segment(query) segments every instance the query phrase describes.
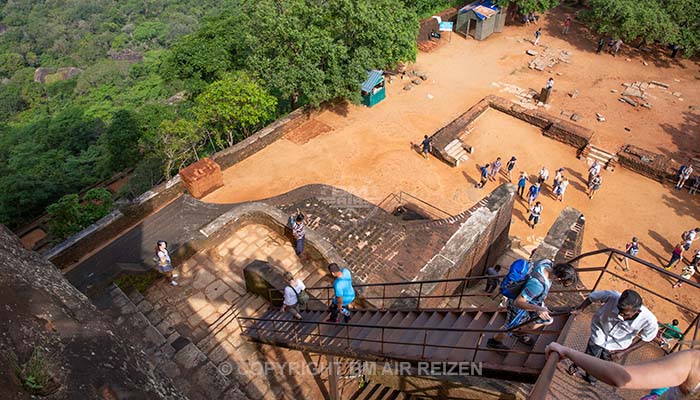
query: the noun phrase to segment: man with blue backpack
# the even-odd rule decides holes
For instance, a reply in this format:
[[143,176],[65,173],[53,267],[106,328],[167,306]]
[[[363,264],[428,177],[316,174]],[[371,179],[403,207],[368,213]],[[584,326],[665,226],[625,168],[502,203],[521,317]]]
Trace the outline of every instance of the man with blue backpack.
[[[518,259],[511,265],[508,273],[501,284],[501,294],[508,298],[506,316],[505,330],[510,330],[516,327],[532,330],[551,324],[553,321],[544,302],[553,282],[557,282],[566,287],[574,285],[578,280],[577,272],[572,265],[567,263],[553,264],[552,260],[548,259],[538,260],[531,269],[530,262],[524,259]],[[508,334],[504,332],[496,334],[487,341],[487,347],[502,350],[509,348],[503,343]],[[510,334],[525,345],[534,345],[534,340],[528,335],[516,331]]]

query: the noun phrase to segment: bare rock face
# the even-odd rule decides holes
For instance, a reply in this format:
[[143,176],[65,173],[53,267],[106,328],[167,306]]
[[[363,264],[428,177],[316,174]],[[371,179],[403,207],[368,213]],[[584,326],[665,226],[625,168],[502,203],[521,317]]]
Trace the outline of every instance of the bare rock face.
[[24,249],[19,240],[8,230],[0,224],[0,324],[0,399],[31,399],[33,394],[43,395],[45,399],[186,399],[174,387],[170,379],[152,368],[141,351],[125,338],[116,336],[109,320],[95,309],[88,299],[66,281],[54,266],[36,253]]

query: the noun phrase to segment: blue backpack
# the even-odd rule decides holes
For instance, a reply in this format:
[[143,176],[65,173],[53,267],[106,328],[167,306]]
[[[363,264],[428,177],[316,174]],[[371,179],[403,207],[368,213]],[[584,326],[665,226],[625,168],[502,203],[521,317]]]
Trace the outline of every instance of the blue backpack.
[[[531,277],[540,281],[544,285],[544,277],[537,273],[531,273],[530,268],[530,263],[524,259],[518,259],[511,264],[508,274],[505,276],[501,284],[500,293],[504,296],[510,299],[516,299],[520,294],[528,281]],[[537,262],[536,267],[543,263],[547,263],[551,264],[550,260],[544,259]]]
[[500,291],[502,295],[510,299],[515,299],[521,292],[527,280],[530,267],[530,263],[524,259],[518,259],[512,263],[507,274],[504,278],[501,284]]

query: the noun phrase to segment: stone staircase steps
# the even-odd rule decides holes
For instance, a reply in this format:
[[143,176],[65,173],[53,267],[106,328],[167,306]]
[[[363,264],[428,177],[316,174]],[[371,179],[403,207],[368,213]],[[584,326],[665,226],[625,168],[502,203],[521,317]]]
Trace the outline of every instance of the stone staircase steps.
[[591,161],[597,160],[604,166],[608,167],[609,165],[613,165],[617,162],[618,158],[616,155],[591,145],[588,145],[586,149],[586,158]]
[[459,139],[455,139],[446,146],[444,150],[448,155],[456,160],[456,165],[459,165],[459,163],[467,160],[468,156],[466,151],[463,147],[462,143]]
[[148,357],[154,368],[164,371],[173,381],[174,385],[191,399],[210,398],[221,398],[242,400],[248,398],[241,390],[238,383],[222,374],[215,364],[195,345],[178,333],[176,327],[177,323],[154,308],[152,303],[135,290],[125,294],[119,287],[112,285],[100,299],[98,306],[105,314],[111,316],[121,335],[136,336],[141,339],[141,349]]

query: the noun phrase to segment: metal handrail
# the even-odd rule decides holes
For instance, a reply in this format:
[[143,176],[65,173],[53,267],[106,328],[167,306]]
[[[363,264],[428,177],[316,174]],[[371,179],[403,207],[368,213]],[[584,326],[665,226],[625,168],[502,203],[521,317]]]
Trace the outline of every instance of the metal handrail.
[[[301,320],[245,317],[239,317],[239,325],[244,335],[246,330],[261,331],[271,333],[282,333],[286,335],[290,334],[290,329],[280,330],[275,327],[279,324],[290,323],[297,326],[302,325],[314,325],[320,333],[320,326],[331,326],[337,328],[344,328],[345,335],[332,335],[310,332],[304,335],[304,338],[322,338],[345,339],[349,349],[351,340],[360,342],[379,343],[382,350],[385,344],[412,346],[422,346],[422,359],[425,353],[425,349],[430,347],[469,350],[474,350],[475,354],[480,351],[493,351],[531,355],[544,355],[544,352],[515,349],[486,349],[478,347],[481,342],[481,337],[486,333],[505,333],[519,328],[523,323],[508,330],[499,329],[451,328],[427,327],[393,326],[382,326],[362,324],[341,324],[317,321],[305,321]],[[466,346],[435,344],[428,343],[428,332],[434,332],[481,333],[476,347]],[[408,330],[424,332],[422,343],[384,340],[386,330]],[[360,328],[380,330],[380,340],[363,337],[352,337],[349,333],[351,328]],[[520,330],[527,333],[536,333],[540,335],[549,335],[560,334],[561,330],[544,330]],[[272,322],[272,328],[258,326],[263,322]],[[294,342],[299,343],[301,339],[294,328]],[[568,312],[552,313],[552,317],[568,314]]]
[[[608,254],[607,260],[592,290],[597,290],[603,277],[606,273],[640,288],[684,310],[695,314],[695,318],[685,331],[684,336],[689,333],[694,324],[695,326],[694,337],[697,337],[700,326],[700,310],[694,310],[687,307],[654,291],[634,282],[629,279],[608,270],[609,265],[615,255],[616,256],[627,258],[664,275],[672,277],[690,285],[691,286],[700,289],[700,284],[688,280],[680,277],[680,276],[644,260],[618,249],[610,248],[605,248],[581,254],[568,261],[570,263],[575,263],[588,257],[603,254]],[[559,360],[559,356],[555,353],[551,353],[541,372],[540,376],[534,386],[528,398],[532,400],[539,400],[547,398],[552,378]],[[568,331],[569,325],[572,320],[571,317],[562,331],[565,335]],[[676,343],[671,352],[682,349],[681,343]]]

